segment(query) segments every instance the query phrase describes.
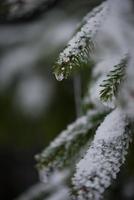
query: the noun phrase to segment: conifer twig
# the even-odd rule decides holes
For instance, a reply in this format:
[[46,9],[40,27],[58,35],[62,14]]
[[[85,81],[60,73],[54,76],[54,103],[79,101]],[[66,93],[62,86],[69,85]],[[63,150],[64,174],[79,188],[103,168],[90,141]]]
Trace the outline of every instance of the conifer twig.
[[91,136],[94,131],[99,124],[106,113],[100,113],[96,111],[91,111],[90,113],[85,116],[83,116],[78,119],[72,124],[68,126],[67,130],[63,131],[49,146],[49,147],[44,150],[41,154],[36,156],[36,159],[38,163],[37,166],[43,177],[42,179],[47,181],[50,174],[56,170],[61,170],[70,166],[75,163],[77,159],[80,155],[81,151],[81,149],[85,150],[84,149],[89,142]]
[[95,137],[92,144],[84,157],[77,165],[76,169],[76,173],[73,179],[74,193],[73,199],[82,200],[98,200],[102,199],[102,194],[104,193],[105,189],[109,187],[111,183],[112,179],[115,179],[119,171],[122,164],[124,163],[130,140],[131,142],[130,132],[128,128],[128,124],[127,119],[125,115],[121,110],[117,108],[105,118],[104,122],[100,126],[97,130]]
[[101,87],[100,94],[100,98],[102,102],[112,102],[114,101],[116,97],[120,86],[123,81],[124,81],[125,77],[125,72],[127,65],[128,61],[128,57],[126,57],[121,60],[121,61],[118,65],[114,66],[114,69],[110,71],[108,75],[107,74],[107,79],[103,80],[102,84],[99,86]]
[[91,64],[93,62],[91,58],[91,56],[94,50],[95,45],[95,41],[94,38],[106,16],[107,16],[109,7],[109,3],[107,1],[103,3],[102,2],[101,8],[99,5],[99,9],[95,9],[95,12],[93,9],[93,14],[89,15],[87,15],[84,21],[84,25],[81,28],[76,34],[70,41],[67,46],[62,53],[61,52],[57,61],[54,66],[54,73],[58,81],[59,80],[60,81],[68,77],[73,71],[77,70],[81,67],[87,66]]

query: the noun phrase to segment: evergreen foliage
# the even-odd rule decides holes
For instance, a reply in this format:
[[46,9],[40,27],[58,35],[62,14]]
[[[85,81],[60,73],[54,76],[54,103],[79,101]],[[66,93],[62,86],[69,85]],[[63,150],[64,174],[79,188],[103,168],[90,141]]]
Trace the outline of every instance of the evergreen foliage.
[[50,174],[50,172],[52,172],[56,170],[63,170],[68,167],[73,165],[79,157],[84,149],[84,145],[86,147],[89,142],[88,140],[93,134],[95,130],[101,121],[101,120],[106,114],[106,112],[101,112],[99,113],[95,110],[90,113],[89,114],[88,112],[86,116],[83,116],[78,119],[72,124],[67,127],[67,130],[63,131],[50,145],[47,149],[44,150],[41,154],[36,156],[38,163],[37,167],[41,170],[43,171],[43,179],[47,178]]
[[108,75],[107,74],[107,79],[105,80],[103,80],[102,84],[99,86],[102,88],[100,92],[100,99],[105,102],[112,101],[113,101],[113,97],[115,100],[117,93],[118,95],[118,90],[121,83],[123,82],[125,74],[126,67],[128,62],[128,58],[123,58],[125,59],[122,59],[120,63],[118,65],[114,66],[114,69],[110,71]]
[[88,66],[93,62],[92,57],[93,52],[95,47],[95,42],[94,38],[99,29],[100,29],[101,25],[107,14],[109,9],[107,2],[104,2],[104,3],[85,17],[82,23],[83,24],[80,30],[76,33],[62,53],[60,55],[54,67],[54,72],[57,79],[61,81],[62,79],[66,78],[74,71],[79,69],[79,67]]
[[[132,49],[133,44],[131,44],[131,49],[129,49],[131,43],[124,34],[123,23],[127,23],[123,14],[129,10],[131,12],[129,0],[126,8],[126,1],[116,0],[113,1],[107,0],[85,17],[81,24],[81,28],[77,32],[62,53],[54,66],[54,73],[57,79],[60,81],[65,78],[65,79],[76,70],[78,70],[84,66],[91,66],[92,62],[92,72],[87,94],[83,101],[83,104],[89,102],[90,106],[86,107],[86,114],[79,118],[57,137],[40,155],[36,156],[38,163],[37,164],[41,178],[44,182],[49,181],[53,175],[57,171],[61,173],[66,169],[70,172],[67,177],[66,186],[70,192],[69,197],[64,196],[62,199],[89,200],[98,200],[103,199],[103,195],[106,189],[112,184],[112,180],[116,178],[122,164],[124,163],[131,138],[131,130],[129,113],[124,107],[127,103],[127,108],[129,108],[129,102],[131,102],[131,107],[134,113],[134,103],[132,103],[132,95],[128,96],[127,100],[124,96],[118,96],[122,95],[121,91],[126,80],[129,82],[129,77],[133,69],[130,61],[133,61],[133,57],[130,53]],[[110,41],[108,41],[108,51],[105,45],[104,46],[108,52],[102,52],[102,49],[98,54],[97,44],[107,43],[107,39],[103,37],[104,32],[108,39],[110,34]],[[127,93],[132,94],[132,84],[127,84]],[[109,33],[110,22],[114,24],[113,31]],[[103,66],[105,58],[107,61],[107,68]],[[114,106],[111,108],[108,103],[113,101]],[[100,70],[96,77],[95,69]],[[115,52],[115,45],[112,50],[112,43],[117,46]],[[123,108],[120,99],[124,100]],[[54,200],[59,200],[56,196]],[[70,176],[73,177],[71,182]],[[110,61],[114,59],[114,63]],[[117,33],[120,37],[116,36]],[[121,37],[121,42],[119,41]]]

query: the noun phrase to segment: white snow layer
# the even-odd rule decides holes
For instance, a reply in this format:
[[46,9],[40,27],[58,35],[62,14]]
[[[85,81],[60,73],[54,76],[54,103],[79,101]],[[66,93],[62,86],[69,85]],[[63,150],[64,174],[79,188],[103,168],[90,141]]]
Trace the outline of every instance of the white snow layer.
[[[99,9],[97,9],[93,10],[92,14],[86,16],[84,19],[85,24],[84,24],[79,32],[72,38],[63,52],[61,53],[57,62],[62,67],[61,70],[66,70],[62,66],[63,63],[68,63],[70,60],[71,56],[77,56],[82,53],[82,50],[80,49],[85,49],[87,45],[87,39],[92,41],[93,36],[94,37],[107,14],[108,12],[109,7],[109,3],[108,2],[104,2],[100,7],[99,5]],[[57,80],[61,81],[64,77],[63,73],[62,73],[59,75],[55,74]],[[70,64],[70,69],[72,69],[72,67]]]
[[[68,151],[74,143],[77,137],[85,134],[91,129],[95,126],[94,125],[92,121],[92,118],[97,115],[101,114],[101,112],[97,112],[95,109],[94,111],[90,111],[86,116],[83,116],[79,118],[73,123],[67,127],[67,130],[65,130],[51,143],[50,144],[48,148],[43,151],[41,155],[39,155],[40,162],[43,162],[41,161],[49,158],[50,161],[47,166],[44,166],[40,172],[40,180],[45,183],[46,183],[51,175],[52,171],[52,169],[60,169],[63,164],[65,159],[68,159]],[[58,148],[62,148],[63,145],[66,150],[66,151],[64,154],[64,158],[60,159],[62,158],[57,157],[53,160],[51,160],[51,155],[53,158],[53,156]]]
[[62,199],[68,200],[69,194],[69,190],[67,186],[66,185],[64,180],[67,174],[67,172],[66,171],[58,172],[59,171],[55,172],[47,184],[42,183],[38,183],[35,185],[34,185],[28,189],[29,190],[25,192],[18,198],[14,200],[29,200],[38,199],[42,198],[43,199],[43,195],[45,199],[44,200],[46,199],[45,197],[46,195],[49,196],[47,199],[48,200],[64,200]]
[[120,169],[120,166],[124,163],[125,157],[130,140],[130,134],[127,130],[127,120],[124,113],[118,108],[117,108],[105,118],[104,122],[100,126],[97,131],[93,142],[91,146],[87,152],[85,156],[77,165],[77,169],[73,179],[74,190],[76,191],[78,197],[73,197],[73,199],[82,200],[99,200],[102,198],[102,194],[106,188],[110,186],[111,181],[116,178],[116,176]]

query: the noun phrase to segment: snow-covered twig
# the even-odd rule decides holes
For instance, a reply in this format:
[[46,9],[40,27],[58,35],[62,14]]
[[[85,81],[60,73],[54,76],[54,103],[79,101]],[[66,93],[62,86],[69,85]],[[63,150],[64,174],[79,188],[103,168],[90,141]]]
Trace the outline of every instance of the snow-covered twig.
[[73,181],[74,191],[74,195],[73,199],[82,200],[100,200],[106,188],[110,186],[112,179],[115,179],[120,169],[120,166],[124,163],[125,159],[125,155],[126,155],[130,140],[130,132],[127,127],[128,123],[125,114],[118,108],[117,108],[105,118],[104,122],[100,126],[97,130],[95,137],[91,146],[84,157],[77,165],[77,170],[74,176]]
[[100,85],[101,89],[100,90],[100,97],[101,101],[108,105],[113,104],[114,107],[115,105],[115,103],[121,84],[124,80],[125,78],[125,73],[127,66],[128,62],[128,58],[127,56],[122,59],[121,60],[118,64],[114,66],[112,70],[107,75],[106,79],[104,79]]
[[69,194],[69,189],[65,182],[66,177],[68,176],[68,172],[66,171],[64,171],[60,172],[56,171],[51,178],[47,184],[45,184],[41,182],[36,184],[30,188],[16,199],[17,200],[35,200],[39,199],[44,200],[42,199],[51,200],[68,200]]
[[41,154],[36,156],[38,163],[37,168],[38,166],[39,170],[42,180],[43,179],[45,183],[52,172],[56,170],[60,170],[73,164],[79,158],[82,148],[83,150],[86,148],[86,144],[89,143],[90,138],[92,133],[97,127],[100,123],[106,113],[104,111],[103,113],[96,111],[91,111],[85,116],[83,116],[78,119],[73,123],[67,127],[67,130],[63,131],[49,146],[49,147],[44,150]]
[[64,51],[60,54],[58,59],[54,67],[54,72],[57,79],[57,80],[61,81],[62,79],[67,78],[70,73],[75,70],[81,66],[89,64],[89,63],[91,60],[90,54],[92,54],[94,47],[94,38],[104,20],[108,13],[109,7],[109,1],[107,1],[103,3],[102,4],[98,9],[93,10],[91,14],[88,14],[84,20],[84,24],[80,30],[80,31],[76,33],[76,34],[70,41]]

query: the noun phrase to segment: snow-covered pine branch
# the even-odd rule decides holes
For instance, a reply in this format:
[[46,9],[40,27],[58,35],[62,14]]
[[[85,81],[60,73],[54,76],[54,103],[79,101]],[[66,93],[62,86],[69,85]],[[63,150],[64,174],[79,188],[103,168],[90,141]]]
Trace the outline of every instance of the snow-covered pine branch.
[[36,199],[41,197],[42,195],[42,197],[46,195],[43,195],[50,190],[49,189],[48,187],[45,187],[44,183],[36,183],[38,184],[34,185],[29,189],[27,190],[29,191],[25,191],[23,195],[22,193],[21,196],[15,200],[36,200]]
[[34,185],[29,189],[26,191],[18,198],[15,200],[44,200],[42,199],[51,200],[69,200],[69,189],[65,182],[67,175],[68,177],[68,173],[67,171],[63,171],[61,172],[57,172],[53,174],[53,175],[47,184],[42,183],[38,183]]
[[87,89],[88,89],[83,101],[83,105],[88,109],[93,103],[93,106],[97,108],[97,110],[107,110],[115,108],[118,101],[118,94],[120,91],[120,89],[125,81],[126,81],[126,71],[130,58],[127,53],[126,54],[116,55],[118,56],[112,55],[113,57],[108,56],[104,57],[105,59],[100,60],[94,67]]
[[95,137],[91,146],[84,157],[77,165],[76,169],[76,173],[73,178],[74,194],[73,199],[82,200],[100,200],[106,188],[110,186],[112,179],[115,179],[119,171],[121,166],[124,162],[127,151],[131,137],[126,116],[123,111],[117,108],[108,115],[98,129],[97,129]]
[[100,92],[100,98],[102,102],[109,104],[115,104],[115,100],[117,96],[117,94],[119,90],[119,88],[125,77],[125,73],[128,62],[128,57],[126,56],[125,58],[121,59],[120,63],[114,66],[113,68],[114,69],[110,71],[107,76],[106,79],[103,80],[102,84],[100,84],[101,89]]
[[[129,125],[129,121],[127,116],[123,109],[117,108],[108,115],[97,130],[93,141],[91,144],[90,141],[91,133],[94,132],[100,123],[100,119],[102,119],[107,110],[109,113],[110,107],[115,108],[115,99],[119,100],[118,95],[123,86],[126,92],[126,88],[122,83],[126,82],[126,71],[127,67],[130,66],[130,62],[133,58],[125,41],[124,33],[124,29],[120,26],[123,24],[122,19],[122,13],[126,13],[126,9],[124,5],[125,0],[123,1],[123,6],[120,8],[116,8],[118,4],[121,0],[115,0],[112,2],[108,0],[85,17],[82,23],[82,27],[69,43],[65,49],[60,55],[54,67],[54,72],[57,79],[61,80],[68,77],[68,75],[78,68],[90,63],[92,56],[96,64],[90,75],[91,77],[88,87],[88,92],[84,101],[90,104],[87,110],[87,115],[84,116],[78,119],[57,137],[50,145],[50,146],[37,157],[40,174],[43,181],[46,181],[47,177],[55,171],[67,168],[71,171],[73,166],[85,150],[87,147],[87,143],[91,145],[82,160],[77,164],[76,171],[73,180],[73,188],[72,199],[79,200],[101,200],[104,192],[110,185],[113,179],[115,179],[119,171],[121,166],[124,162],[131,137],[131,133]],[[124,100],[127,107],[127,111],[131,109],[132,101],[127,101],[124,97],[126,96],[121,94],[121,98]],[[96,40],[102,47],[97,52],[94,44]],[[109,23],[111,23],[114,28],[115,25],[115,34],[113,30],[109,34]],[[133,100],[133,94],[132,83],[128,90]],[[100,28],[106,17],[107,17],[106,23],[101,30]],[[95,113],[90,113],[90,108],[95,109]],[[128,83],[130,75],[127,74]],[[105,46],[106,50],[102,51]],[[102,117],[98,117],[100,113]],[[91,54],[94,50],[94,55]],[[97,117],[97,120],[92,119]],[[118,106],[119,107],[119,102],[117,102]],[[104,46],[101,44],[105,43]],[[108,16],[109,9],[110,11]]]
[[83,21],[84,25],[82,27],[70,41],[67,46],[61,54],[60,54],[58,59],[54,66],[54,73],[58,81],[59,80],[60,81],[67,77],[74,71],[79,69],[79,67],[84,67],[82,66],[88,65],[93,62],[92,61],[91,54],[93,53],[96,34],[101,26],[105,19],[108,14],[109,6],[109,1],[106,1],[98,8],[92,11],[92,13],[87,15]]
[[62,170],[66,167],[71,166],[79,157],[82,149],[83,151],[86,147],[88,143],[89,146],[89,141],[92,135],[92,134],[100,123],[106,114],[106,112],[101,112],[94,110],[96,111],[91,111],[85,116],[83,116],[78,119],[73,123],[67,127],[67,130],[63,131],[49,146],[49,147],[44,150],[41,154],[36,156],[36,159],[38,163],[37,166],[38,167],[41,178],[44,182],[46,182],[51,174],[53,172],[57,170]]

